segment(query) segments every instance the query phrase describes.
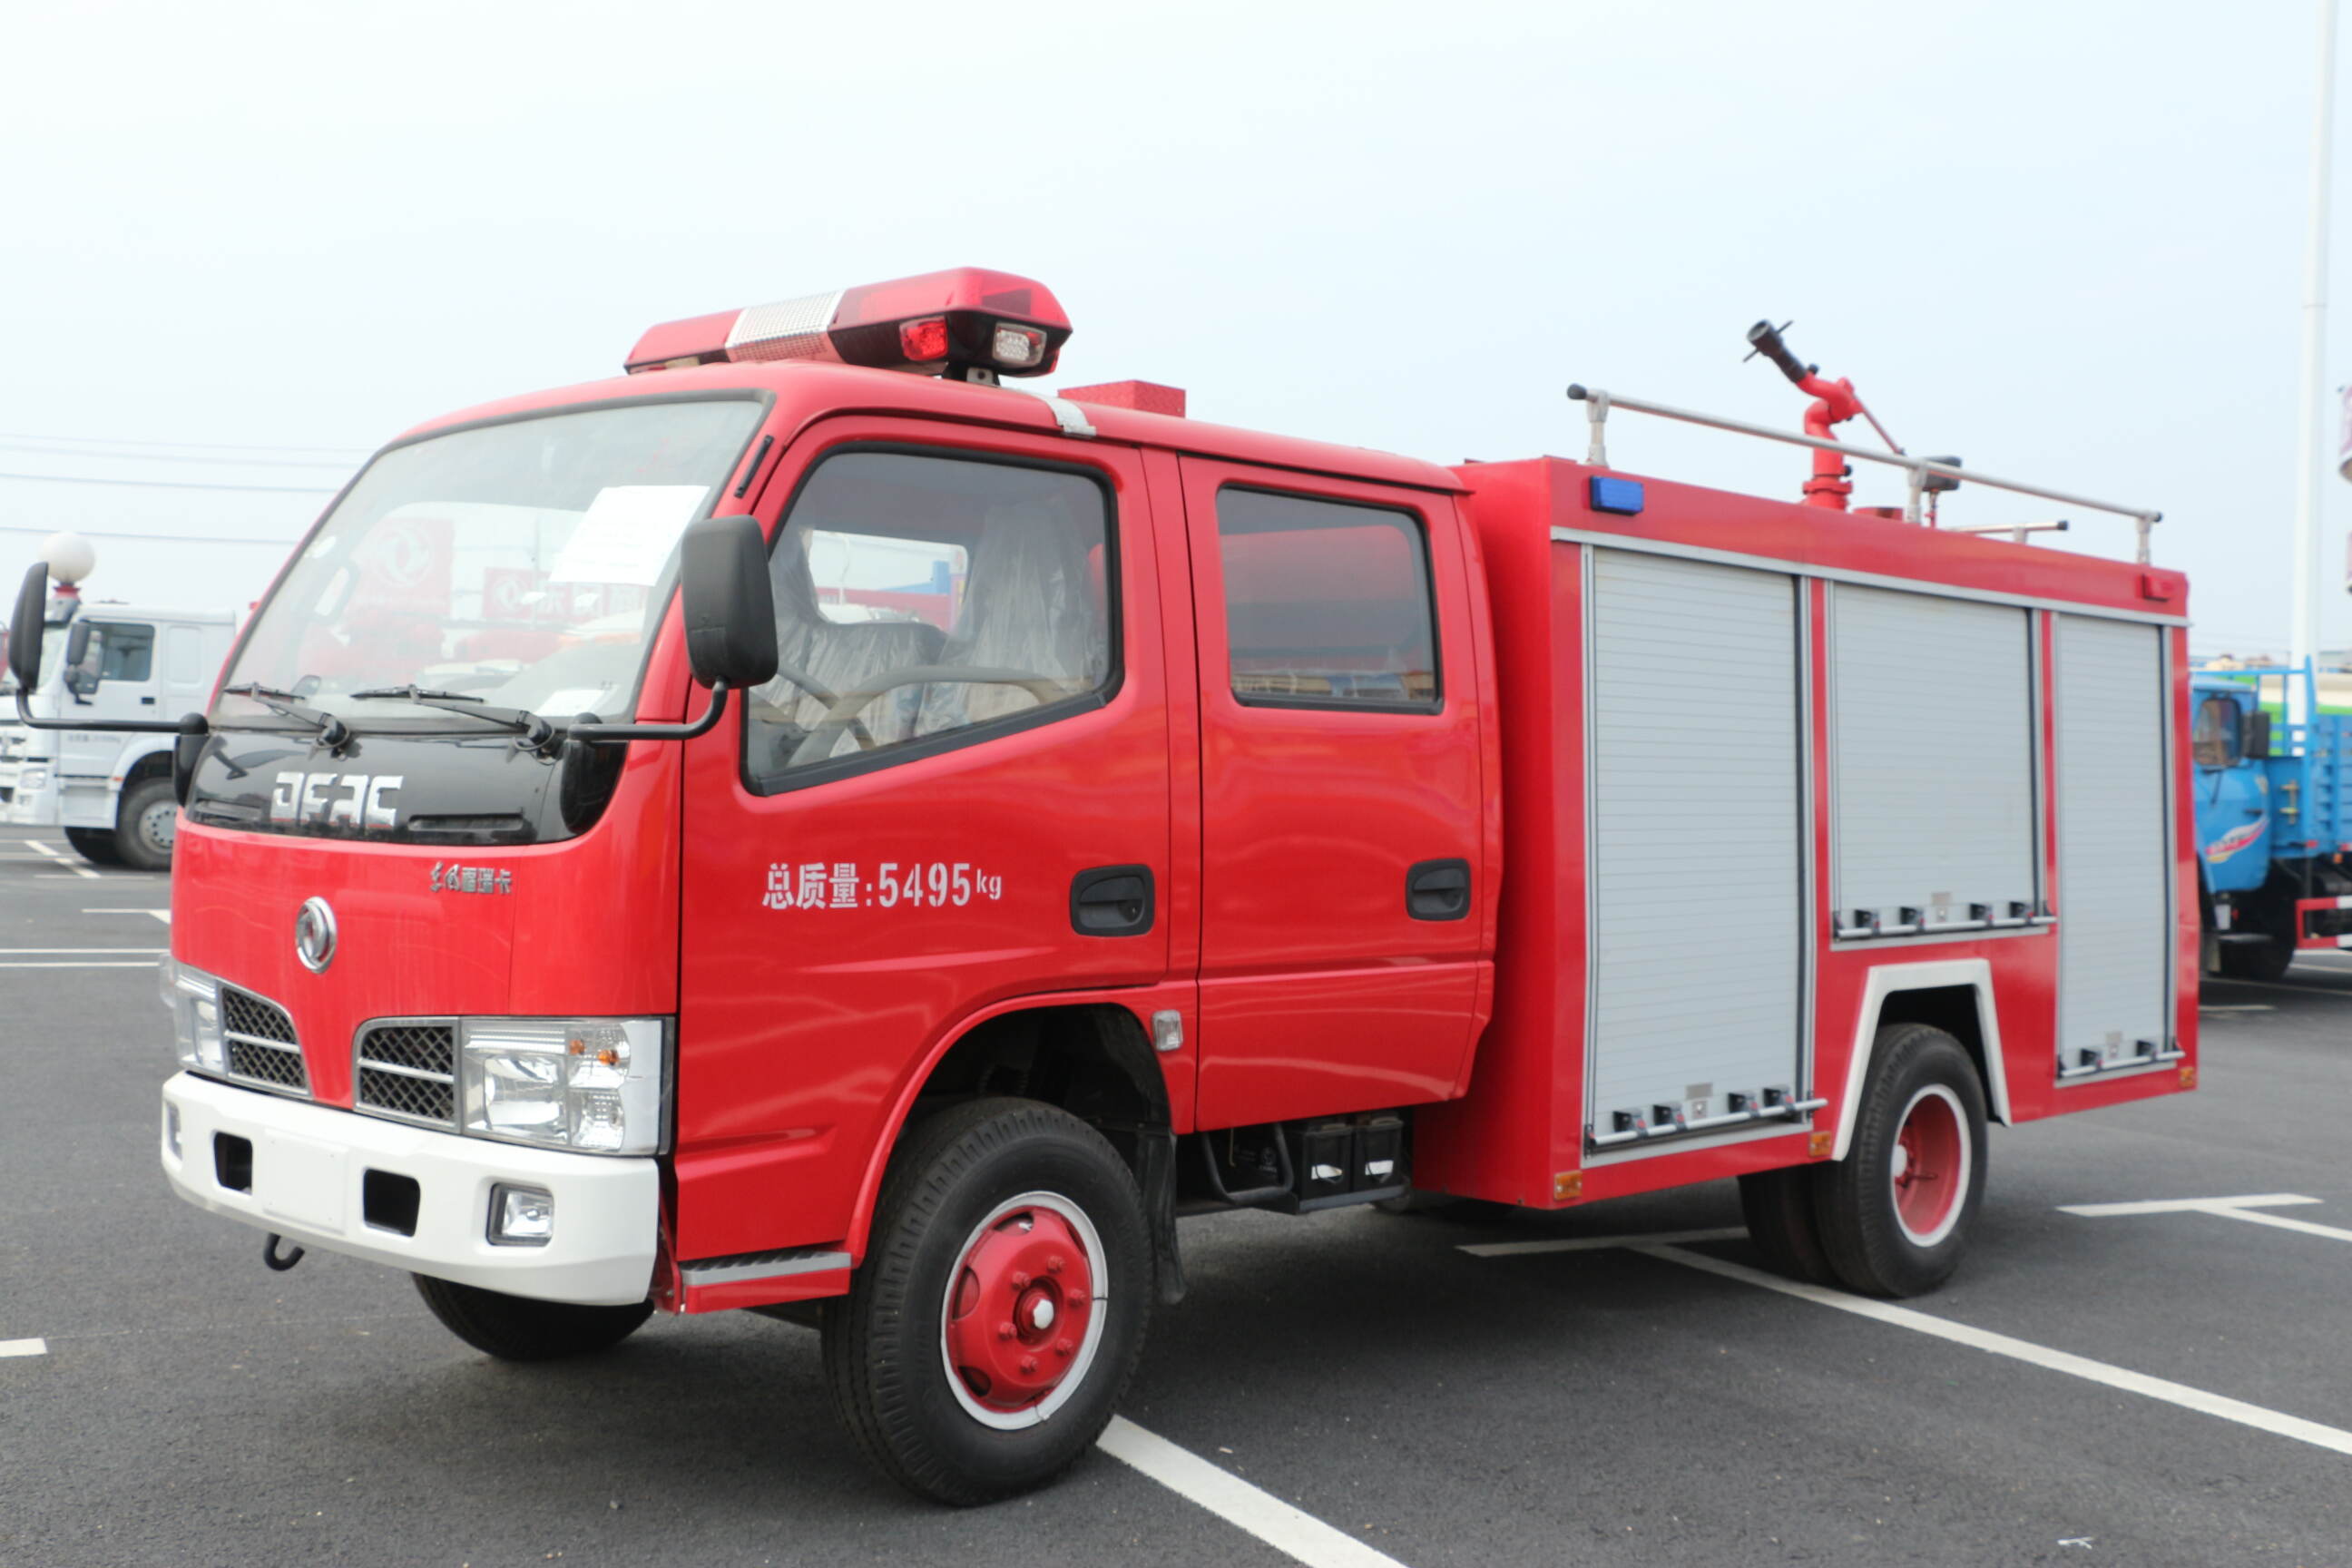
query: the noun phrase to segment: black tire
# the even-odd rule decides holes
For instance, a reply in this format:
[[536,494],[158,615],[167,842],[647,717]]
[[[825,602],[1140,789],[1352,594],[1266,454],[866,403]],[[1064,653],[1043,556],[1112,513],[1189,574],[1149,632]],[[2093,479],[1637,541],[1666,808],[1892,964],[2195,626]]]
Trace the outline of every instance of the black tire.
[[[831,1302],[824,1322],[824,1365],[834,1406],[859,1449],[882,1471],[918,1495],[952,1506],[982,1503],[1045,1485],[1082,1457],[1103,1431],[1140,1354],[1154,1292],[1152,1253],[1141,1195],[1127,1163],[1097,1131],[1061,1110],[1025,1100],[991,1099],[953,1106],[908,1132],[886,1174],[866,1255],[847,1296]],[[1073,1340],[1074,1369],[1032,1408],[982,1415],[980,1402],[1010,1384],[981,1387],[948,1365],[950,1324],[981,1309],[993,1315],[997,1289],[1016,1292],[1006,1317],[1032,1310],[1020,1280],[1041,1291],[1050,1281],[1019,1273],[984,1284],[971,1262],[992,1241],[1059,1230],[1087,1247],[1067,1214],[1082,1215],[1099,1250],[1086,1258],[1103,1300],[1060,1306],[1054,1316],[997,1335],[1017,1357],[1039,1332],[1052,1342],[1034,1343],[1040,1361]],[[950,1285],[982,1303],[950,1319]]]
[[62,830],[69,846],[87,860],[95,865],[110,867],[121,865],[121,858],[115,846],[115,834],[110,830],[68,827]]
[[2224,978],[2275,983],[2286,973],[2296,953],[2293,945],[2273,936],[2261,942],[2222,942],[2218,948],[2218,972]]
[[156,777],[140,781],[123,789],[118,811],[118,826],[112,837],[114,849],[122,863],[138,870],[163,871],[170,868],[178,807],[169,778]]
[[1739,1178],[1739,1194],[1748,1232],[1769,1268],[1787,1277],[1815,1285],[1834,1286],[1842,1282],[1832,1265],[1819,1230],[1815,1191],[1823,1166],[1805,1165],[1745,1174]]
[[498,1359],[521,1363],[549,1361],[600,1352],[620,1342],[646,1321],[654,1310],[651,1301],[627,1306],[581,1305],[519,1297],[415,1274],[415,1286],[433,1315],[455,1335],[474,1348]]
[[[1981,1201],[1986,1172],[1986,1117],[1983,1089],[1972,1058],[1952,1035],[1923,1024],[1899,1024],[1877,1031],[1872,1067],[1846,1159],[1816,1170],[1815,1220],[1830,1265],[1848,1289],[1885,1298],[1916,1296],[1936,1289],[1950,1277],[1963,1256]],[[1897,1193],[1928,1175],[1922,1195],[1940,1187],[1948,1200],[1922,1232],[1899,1209]],[[1932,1154],[1936,1136],[1948,1134],[1960,1168],[1948,1156],[1918,1160],[1916,1172],[1907,1148],[1897,1163],[1906,1118],[1913,1114]]]

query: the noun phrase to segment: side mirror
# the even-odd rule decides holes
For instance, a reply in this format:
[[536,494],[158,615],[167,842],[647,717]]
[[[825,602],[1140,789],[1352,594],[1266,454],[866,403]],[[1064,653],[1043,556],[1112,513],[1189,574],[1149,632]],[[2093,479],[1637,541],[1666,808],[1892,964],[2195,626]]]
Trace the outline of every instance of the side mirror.
[[688,657],[695,679],[708,686],[722,681],[731,689],[745,690],[774,678],[780,658],[766,544],[757,520],[748,516],[726,516],[700,520],[688,526],[681,542],[681,599]]
[[100,684],[99,668],[91,660],[92,643],[95,634],[93,623],[77,619],[68,632],[64,665],[67,688],[78,699],[85,701],[95,693]]
[[7,667],[21,692],[30,695],[37,682],[44,637],[47,592],[48,568],[45,563],[36,563],[25,574],[8,626]]
[[2259,761],[2271,757],[2271,715],[2266,710],[2257,710],[2244,716],[2241,752],[2245,759]]

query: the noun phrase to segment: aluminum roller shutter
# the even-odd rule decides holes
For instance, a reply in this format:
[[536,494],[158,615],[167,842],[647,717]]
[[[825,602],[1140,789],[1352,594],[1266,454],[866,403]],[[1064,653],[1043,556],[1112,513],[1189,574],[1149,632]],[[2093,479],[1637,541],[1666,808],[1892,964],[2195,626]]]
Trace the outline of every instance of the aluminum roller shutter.
[[1834,729],[1834,910],[1842,928],[1867,910],[1891,926],[1907,906],[1931,925],[1967,922],[1971,904],[1988,905],[1993,918],[2010,920],[2011,902],[2037,908],[2032,679],[2028,611],[1926,595],[1840,584],[1832,587],[1832,713]]
[[2169,959],[2162,645],[2158,628],[2093,617],[2060,616],[2056,624],[2056,691],[2058,877],[2055,891],[2060,962],[2058,1048],[2063,1066],[2075,1067],[2083,1049],[2096,1049],[2106,1062],[2126,1061],[2139,1040],[2169,1041],[2166,1005]]
[[1612,1131],[1612,1112],[1673,1103],[1693,1117],[1725,1112],[1727,1094],[1800,1084],[1803,890],[1796,582],[1786,575],[1602,549],[1593,552],[1591,662],[1593,993],[1590,1116],[1595,1132]]

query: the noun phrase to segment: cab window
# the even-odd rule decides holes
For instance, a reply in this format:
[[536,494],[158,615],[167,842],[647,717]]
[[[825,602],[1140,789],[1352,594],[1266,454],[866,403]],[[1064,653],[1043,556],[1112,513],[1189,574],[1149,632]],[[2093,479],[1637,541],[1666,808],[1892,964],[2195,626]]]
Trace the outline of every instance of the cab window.
[[1097,706],[1115,678],[1108,500],[1101,483],[1079,472],[899,450],[850,450],[824,459],[800,489],[770,558],[779,645],[779,675],[751,693],[745,733],[747,783],[764,793],[915,756]]
[[87,641],[70,675],[70,686],[77,696],[88,697],[104,681],[143,682],[151,678],[153,654],[154,628],[145,624],[95,621],[88,623]]
[[1231,689],[1244,705],[1435,712],[1441,699],[1426,541],[1419,518],[1402,510],[1231,487],[1218,492],[1217,517],[1225,598]]
[[2197,766],[2217,768],[2234,766],[2241,759],[2241,708],[2235,699],[2215,695],[2202,700],[2197,710],[2192,734],[2192,752]]

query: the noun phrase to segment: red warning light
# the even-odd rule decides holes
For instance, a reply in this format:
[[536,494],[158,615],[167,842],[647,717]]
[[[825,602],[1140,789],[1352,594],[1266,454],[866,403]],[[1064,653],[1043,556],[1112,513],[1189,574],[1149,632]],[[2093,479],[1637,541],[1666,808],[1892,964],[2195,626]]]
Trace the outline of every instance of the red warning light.
[[950,349],[950,337],[946,317],[932,317],[899,324],[898,330],[899,342],[904,358],[910,362],[922,363],[946,359]]
[[983,379],[982,373],[1030,375],[1052,373],[1072,325],[1049,289],[1032,280],[988,269],[964,268],[660,324],[646,331],[625,363],[630,374],[714,363],[805,359]]

